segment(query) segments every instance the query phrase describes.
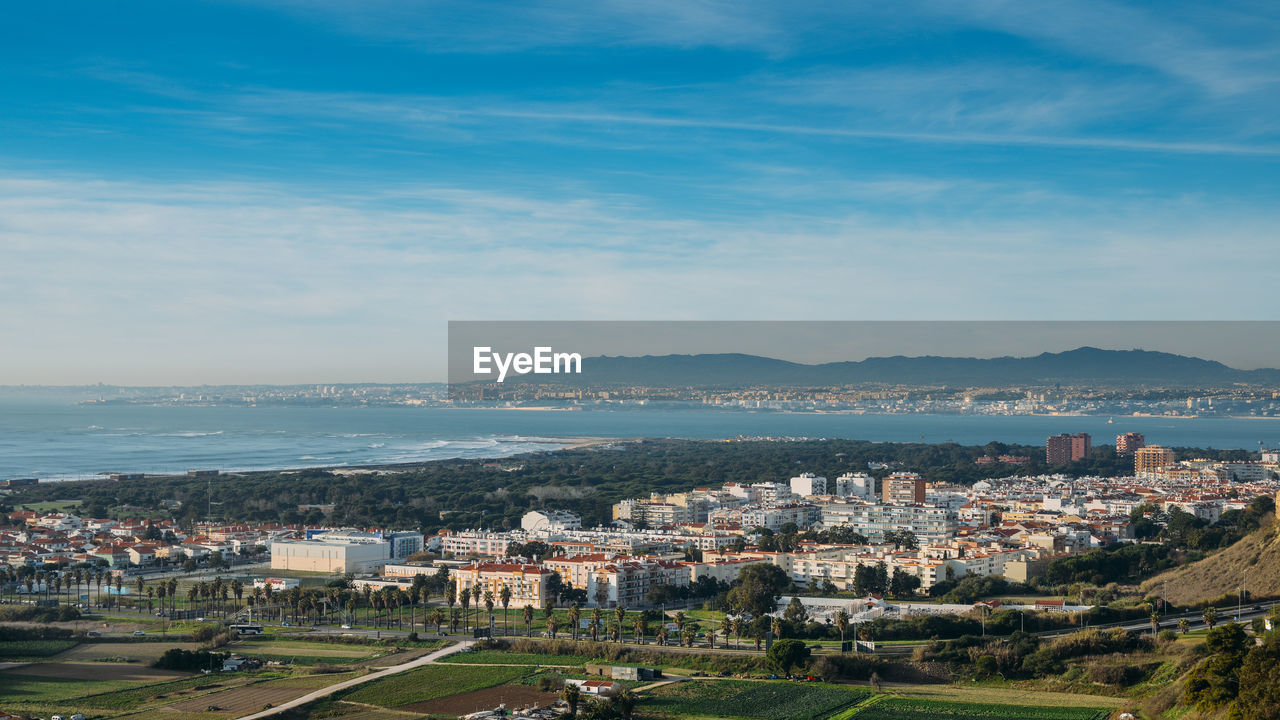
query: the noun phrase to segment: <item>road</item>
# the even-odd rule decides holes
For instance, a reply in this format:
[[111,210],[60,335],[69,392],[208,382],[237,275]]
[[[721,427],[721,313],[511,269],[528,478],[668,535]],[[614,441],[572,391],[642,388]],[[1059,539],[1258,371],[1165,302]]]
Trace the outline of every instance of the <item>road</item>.
[[340,691],[432,663],[443,657],[463,651],[472,645],[474,641],[466,641],[434,652],[408,662],[397,665],[360,677],[338,683],[312,692],[272,708],[237,718],[237,720],[256,720],[273,716],[283,711],[310,703]]

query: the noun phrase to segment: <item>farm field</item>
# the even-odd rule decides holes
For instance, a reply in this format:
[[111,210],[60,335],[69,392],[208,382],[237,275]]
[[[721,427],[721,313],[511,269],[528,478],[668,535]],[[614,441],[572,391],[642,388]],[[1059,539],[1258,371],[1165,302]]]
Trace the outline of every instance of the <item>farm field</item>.
[[1114,709],[1123,704],[1125,699],[1119,697],[1038,690],[1012,686],[979,685],[922,685],[894,687],[892,693],[898,696],[930,700],[961,701],[977,703],[1034,706],[1073,706]]
[[130,663],[150,664],[160,657],[168,648],[180,648],[186,650],[195,650],[199,645],[189,642],[159,643],[153,642],[102,642],[79,644],[58,655],[54,659],[60,662],[81,662],[108,659],[121,659]]
[[342,695],[342,700],[384,707],[398,707],[506,684],[522,678],[531,671],[526,667],[487,667],[436,664],[429,665],[363,685]]
[[871,690],[815,683],[800,684],[783,681],[769,682],[696,680],[662,686],[646,694],[640,706],[644,714],[678,718],[743,718],[767,720],[822,720],[871,697]]
[[559,695],[555,692],[543,692],[532,686],[526,685],[500,685],[493,687],[451,695],[431,700],[399,706],[396,710],[417,712],[426,714],[458,716],[482,710],[488,710],[503,704],[510,708],[547,705],[555,702]]
[[45,658],[59,654],[75,646],[77,642],[73,640],[20,640],[0,643],[0,661],[11,662]]
[[614,664],[606,659],[571,655],[532,654],[497,651],[477,651],[466,653],[459,653],[442,659],[441,663],[456,664],[537,665],[580,666],[587,664]]
[[854,720],[896,720],[907,717],[917,720],[1104,720],[1110,715],[1110,711],[1095,708],[1004,705],[886,697],[872,699],[865,707],[839,717]]
[[[353,673],[317,674],[292,674],[285,672],[267,672],[197,675],[151,669],[144,663],[55,661],[27,664],[0,672],[0,706],[8,711],[34,716],[80,712],[100,718],[164,716],[173,720],[181,720],[186,713],[196,713],[209,720],[222,720],[305,694],[310,691],[353,677]],[[219,707],[221,711],[207,711],[208,707]]]

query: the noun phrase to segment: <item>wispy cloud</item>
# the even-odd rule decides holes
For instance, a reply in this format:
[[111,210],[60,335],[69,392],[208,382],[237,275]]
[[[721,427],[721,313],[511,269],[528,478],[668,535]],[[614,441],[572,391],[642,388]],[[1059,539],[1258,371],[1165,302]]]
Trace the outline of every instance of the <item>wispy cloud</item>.
[[[503,195],[459,187],[401,187],[383,195],[315,196],[268,184],[150,184],[10,178],[0,180],[0,245],[6,253],[0,268],[0,333],[25,339],[23,355],[39,362],[10,362],[3,382],[318,380],[439,377],[444,319],[843,318],[1110,317],[1118,301],[1135,317],[1239,317],[1242,302],[1264,313],[1268,275],[1258,264],[1241,267],[1234,258],[1265,252],[1270,217],[1232,218],[1233,232],[1221,233],[1219,212],[1194,202],[1125,201],[1110,208],[1105,231],[1057,210],[1030,219],[981,213],[935,221],[853,212],[834,218],[780,211],[747,221],[711,221],[656,215],[641,200],[611,197],[556,198]],[[1236,293],[1198,293],[1199,277],[1232,272]],[[901,190],[869,186],[869,200]],[[1070,305],[1045,304],[1046,287]],[[93,372],[87,372],[82,349],[94,348]],[[1176,297],[1160,291],[1172,283],[1190,290]]]

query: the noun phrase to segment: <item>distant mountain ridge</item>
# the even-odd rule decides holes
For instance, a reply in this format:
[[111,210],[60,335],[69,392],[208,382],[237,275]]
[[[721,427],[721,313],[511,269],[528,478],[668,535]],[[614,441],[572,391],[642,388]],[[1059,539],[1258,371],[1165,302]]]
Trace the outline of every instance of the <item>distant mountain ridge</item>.
[[771,385],[794,386],[826,386],[874,383],[926,385],[953,384],[997,387],[1015,385],[1087,382],[1120,385],[1280,385],[1280,369],[1238,370],[1216,361],[1156,351],[1140,350],[1109,350],[1089,347],[1028,357],[967,358],[934,356],[871,357],[864,360],[809,364],[738,353],[652,356],[601,356],[584,358],[582,375],[525,375],[508,381],[586,385],[614,385],[724,387]]

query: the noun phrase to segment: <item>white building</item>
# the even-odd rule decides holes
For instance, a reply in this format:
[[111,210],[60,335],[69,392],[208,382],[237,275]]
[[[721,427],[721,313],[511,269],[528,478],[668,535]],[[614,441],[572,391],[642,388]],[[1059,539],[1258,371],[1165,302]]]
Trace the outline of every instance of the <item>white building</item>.
[[835,479],[835,495],[842,497],[850,497],[871,500],[876,497],[876,487],[875,478],[864,473],[846,473]]
[[836,525],[849,525],[873,542],[881,542],[889,531],[909,530],[914,533],[920,542],[943,542],[953,538],[958,529],[958,521],[955,514],[944,508],[915,505],[877,505],[852,503],[827,505],[822,510],[823,526],[829,528]]
[[825,477],[817,476],[812,473],[805,472],[796,477],[792,477],[789,482],[791,493],[801,497],[808,497],[816,495],[827,495],[827,480]]
[[557,532],[580,529],[582,525],[580,516],[572,512],[560,510],[542,511],[538,509],[527,513],[522,517],[521,524],[522,529],[528,532]]

